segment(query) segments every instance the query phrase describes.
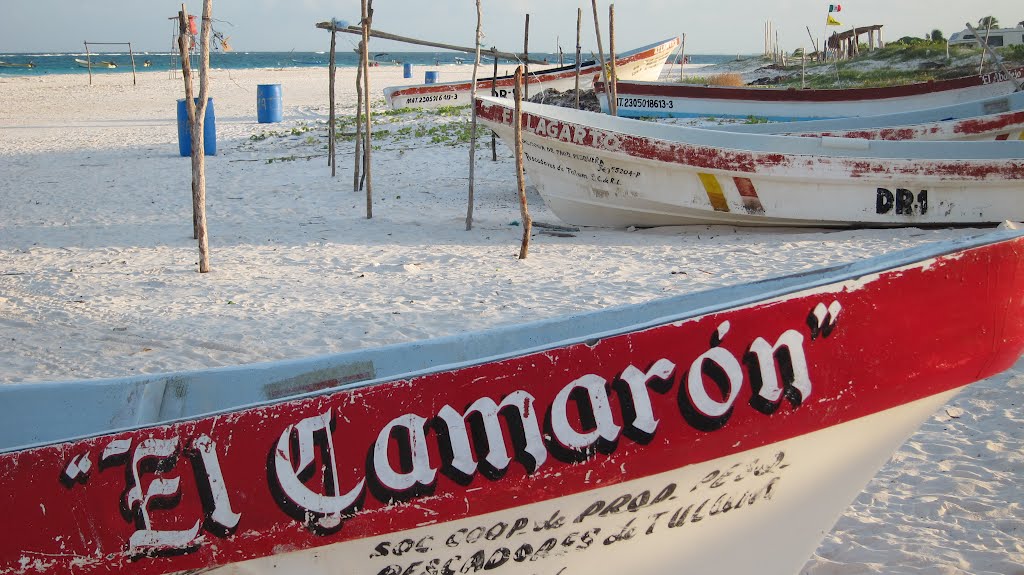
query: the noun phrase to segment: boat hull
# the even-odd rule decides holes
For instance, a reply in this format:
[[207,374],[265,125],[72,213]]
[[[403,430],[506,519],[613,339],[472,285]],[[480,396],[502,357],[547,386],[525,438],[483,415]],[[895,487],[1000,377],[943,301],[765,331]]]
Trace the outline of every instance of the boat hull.
[[[432,109],[442,107],[471,105],[472,81],[454,82],[391,87],[383,90],[389,107],[393,109],[410,108]],[[640,80],[656,80],[659,76],[666,59],[679,46],[680,38],[673,38],[660,43],[650,45],[620,56],[615,60],[618,77]],[[536,94],[548,89],[563,91],[575,89],[576,71],[572,66],[554,70],[531,73],[525,77],[529,94]],[[504,76],[496,79],[493,87],[491,77],[476,81],[478,93],[511,99],[514,86],[514,76]],[[602,72],[599,62],[581,66],[579,77],[580,90],[591,90],[595,78]]]
[[[421,371],[208,414],[139,425],[133,429],[6,449],[0,456],[1,502],[11,528],[0,542],[0,571],[24,575],[61,573],[150,575],[219,567],[227,574],[282,570],[314,573],[425,574],[479,571],[584,574],[612,565],[654,575],[684,563],[695,573],[731,572],[755,564],[761,573],[793,573],[885,458],[918,424],[962,386],[1009,368],[1024,350],[1024,233],[1006,230],[810,273],[518,328],[468,335],[443,344],[472,352],[479,345],[514,345],[503,354],[476,355],[459,363],[433,365],[424,355]],[[162,383],[168,401],[191,392],[188,374],[134,379]],[[4,392],[4,414],[26,410],[16,390]],[[390,351],[410,358],[430,347],[409,343]],[[313,385],[317,374],[308,362],[289,365]],[[562,339],[581,325],[604,325],[595,331]],[[268,365],[238,369],[258,379]]]
[[956,393],[948,392],[815,433],[681,469],[600,487],[586,492],[452,522],[440,523],[392,534],[232,564],[208,572],[212,575],[260,575],[272,573],[331,575],[339,572],[387,575],[457,573],[480,571],[580,575],[626,571],[655,574],[673,573],[683,564],[691,574],[748,573],[791,575],[800,571],[829,527],[906,438]]
[[[1015,89],[1014,79],[1019,82],[1024,75],[1024,68],[1016,68],[1007,73],[992,72],[976,76],[891,87],[817,90],[704,86],[658,82],[621,81],[617,83],[618,115],[624,117],[701,117],[756,118],[779,122],[866,116],[912,111],[952,105],[1011,94]],[[605,85],[599,81],[594,87],[603,112],[608,112],[608,99]]]
[[1024,140],[1024,91],[1007,96],[976,101],[970,103],[911,112],[825,120],[770,123],[728,124],[701,127],[706,129],[728,131],[736,133],[786,135],[806,137],[820,137],[824,136],[884,140],[953,141]]
[[[737,134],[655,124],[535,104],[524,104],[523,135],[525,170],[546,203],[559,218],[573,225],[610,227],[715,224],[750,226],[916,226],[976,224],[1024,220],[1021,198],[1024,175],[1024,146],[1019,142],[876,142],[853,138],[802,138]],[[477,117],[508,143],[513,140],[512,109],[497,99],[480,98]]]

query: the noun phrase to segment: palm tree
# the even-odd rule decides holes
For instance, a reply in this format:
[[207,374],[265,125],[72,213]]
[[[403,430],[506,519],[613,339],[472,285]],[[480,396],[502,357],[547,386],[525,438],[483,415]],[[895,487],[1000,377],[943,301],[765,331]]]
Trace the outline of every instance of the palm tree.
[[978,24],[979,29],[998,28],[998,19],[993,16],[987,16],[979,19]]

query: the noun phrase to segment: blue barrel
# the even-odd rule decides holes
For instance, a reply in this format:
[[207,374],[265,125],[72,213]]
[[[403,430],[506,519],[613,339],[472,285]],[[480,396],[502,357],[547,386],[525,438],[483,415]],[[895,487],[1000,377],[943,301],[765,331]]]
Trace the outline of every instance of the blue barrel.
[[405,62],[403,68],[403,78],[411,78],[412,76],[412,64],[408,62]]
[[425,71],[425,84],[435,84],[438,80],[438,71]]
[[[191,156],[192,146],[191,131],[185,99],[178,99],[177,104],[177,117],[179,150],[180,156]],[[205,155],[216,155],[217,146],[216,137],[216,128],[214,107],[212,98],[208,98],[204,119],[203,144]],[[198,107],[198,97],[195,102]]]
[[282,121],[282,107],[281,84],[261,84],[257,86],[257,114],[259,123],[273,123]]

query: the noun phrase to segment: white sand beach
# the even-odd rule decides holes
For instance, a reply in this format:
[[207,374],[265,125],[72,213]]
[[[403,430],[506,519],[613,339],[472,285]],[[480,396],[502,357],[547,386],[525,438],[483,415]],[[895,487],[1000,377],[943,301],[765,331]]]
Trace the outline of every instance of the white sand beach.
[[[326,160],[327,72],[321,69],[278,70],[213,70],[211,93],[216,117],[217,155],[206,159],[211,273],[198,274],[198,248],[192,236],[189,160],[178,154],[176,100],[183,97],[183,81],[164,72],[123,73],[78,74],[0,79],[0,385],[108,377],[278,360],[436,337],[740,283],[850,261],[943,239],[979,233],[977,229],[811,230],[760,230],[719,227],[681,227],[638,230],[585,229],[569,233],[535,226],[528,259],[517,260],[521,232],[513,157],[500,141],[492,163],[489,136],[477,151],[474,229],[465,231],[469,146],[453,143],[470,116],[421,113],[381,116],[373,152],[373,218],[366,219],[366,194],[353,191],[353,142],[340,139],[336,178]],[[1024,575],[1024,360],[1011,371],[970,386],[909,439],[845,513],[801,572],[810,575],[942,573]],[[256,123],[257,84],[282,84],[284,119],[279,123]],[[374,110],[384,110],[381,88],[421,81],[423,68],[407,81],[398,66],[372,70]],[[351,119],[355,105],[354,69],[338,71],[340,113]],[[561,224],[530,186],[527,194],[535,222]],[[441,81],[469,77],[471,66],[440,66]]]

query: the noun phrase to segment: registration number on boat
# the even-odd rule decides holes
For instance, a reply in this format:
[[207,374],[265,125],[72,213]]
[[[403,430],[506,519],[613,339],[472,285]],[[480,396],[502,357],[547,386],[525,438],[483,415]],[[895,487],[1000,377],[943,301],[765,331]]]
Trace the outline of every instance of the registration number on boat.
[[630,98],[618,97],[616,100],[618,107],[658,109],[670,109],[674,108],[674,104],[672,100],[641,98]]
[[454,93],[446,93],[444,94],[440,94],[424,96],[412,97],[407,98],[406,103],[408,104],[423,103],[439,101],[446,101],[458,99],[458,94]]

